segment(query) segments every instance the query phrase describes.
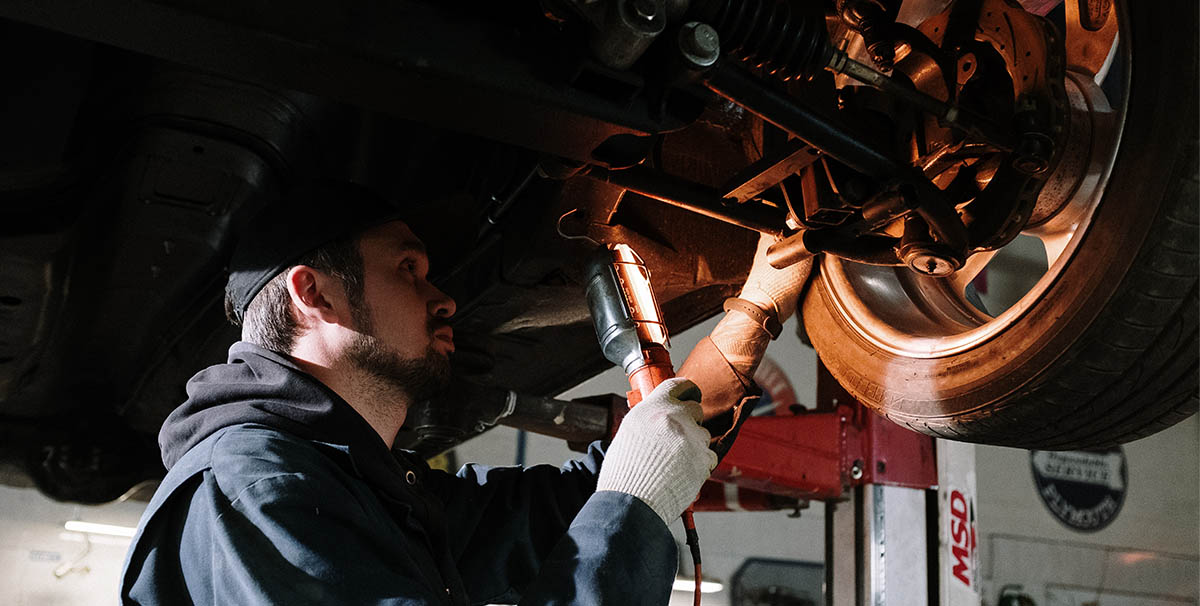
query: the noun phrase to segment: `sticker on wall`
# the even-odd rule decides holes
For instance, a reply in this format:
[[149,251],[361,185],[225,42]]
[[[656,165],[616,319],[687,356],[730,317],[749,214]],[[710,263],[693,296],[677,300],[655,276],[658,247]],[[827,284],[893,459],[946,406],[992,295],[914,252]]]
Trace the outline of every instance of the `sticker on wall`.
[[57,562],[61,560],[61,552],[42,550],[29,550],[29,559],[33,561],[52,562]]
[[1127,484],[1127,469],[1125,455],[1119,446],[1111,449],[1084,451],[1031,451],[1031,466],[1038,494],[1049,511],[1064,525],[1081,532],[1094,532],[1106,527],[1117,516],[1124,502]]

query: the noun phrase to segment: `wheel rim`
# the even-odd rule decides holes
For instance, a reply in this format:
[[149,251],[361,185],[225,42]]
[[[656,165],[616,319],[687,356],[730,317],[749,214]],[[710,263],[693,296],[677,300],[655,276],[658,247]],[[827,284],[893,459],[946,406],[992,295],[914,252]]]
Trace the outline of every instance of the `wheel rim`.
[[[1068,11],[1066,51],[1069,68],[1065,84],[1071,104],[1071,133],[1058,168],[1043,189],[1041,197],[1052,196],[1057,211],[1021,233],[1039,240],[1046,254],[1046,271],[1011,305],[991,316],[968,301],[967,287],[996,255],[995,251],[974,254],[956,274],[945,278],[921,276],[905,268],[861,265],[826,255],[821,264],[821,279],[826,283],[835,312],[862,338],[893,355],[914,358],[937,358],[960,354],[993,339],[1033,311],[1069,267],[1073,256],[1088,230],[1115,161],[1124,122],[1126,93],[1114,109],[1097,83],[1112,74],[1119,74],[1121,92],[1128,89],[1130,44],[1117,44],[1115,30],[1119,6],[1114,6],[1110,23],[1098,31],[1090,31],[1079,24],[1079,15]],[[1110,66],[1118,60],[1126,69],[1110,72]]]

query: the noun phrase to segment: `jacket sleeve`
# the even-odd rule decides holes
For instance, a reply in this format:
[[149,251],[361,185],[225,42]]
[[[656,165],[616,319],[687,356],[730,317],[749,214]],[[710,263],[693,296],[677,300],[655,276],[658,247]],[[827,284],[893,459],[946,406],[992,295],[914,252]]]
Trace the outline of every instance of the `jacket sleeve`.
[[[667,528],[650,508],[636,498],[609,492],[594,494],[605,445],[593,442],[586,455],[559,468],[551,466],[513,467],[464,466],[457,475],[431,471],[429,485],[445,503],[451,549],[473,602],[512,602],[523,596],[522,604],[569,604],[607,603],[640,604],[640,600],[598,599],[620,588],[645,587],[664,575],[667,593],[676,568],[675,542]],[[626,568],[613,568],[615,561]],[[618,574],[618,570],[637,575]]]
[[667,527],[651,508],[635,497],[614,491],[600,491],[591,497],[573,521],[564,537],[558,541],[537,576],[520,597],[521,606],[561,605],[598,606],[613,604],[659,606],[669,601],[678,558],[675,542]]

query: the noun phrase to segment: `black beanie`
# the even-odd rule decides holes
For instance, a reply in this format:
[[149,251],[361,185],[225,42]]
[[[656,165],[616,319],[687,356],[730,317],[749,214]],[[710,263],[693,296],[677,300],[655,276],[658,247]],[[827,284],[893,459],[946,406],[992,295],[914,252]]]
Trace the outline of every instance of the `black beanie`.
[[240,326],[250,303],[267,283],[307,254],[332,241],[389,221],[404,219],[402,209],[364,186],[344,181],[322,180],[306,182],[294,188],[278,202],[270,204],[250,221],[235,248],[226,289],[236,321]]

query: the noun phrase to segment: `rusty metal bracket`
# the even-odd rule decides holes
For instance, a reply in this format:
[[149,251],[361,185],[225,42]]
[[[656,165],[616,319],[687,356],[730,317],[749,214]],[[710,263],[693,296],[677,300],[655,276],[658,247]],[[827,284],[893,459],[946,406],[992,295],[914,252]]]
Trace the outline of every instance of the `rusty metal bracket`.
[[765,191],[781,182],[788,176],[796,174],[819,158],[820,152],[797,139],[789,139],[780,152],[765,156],[742,171],[730,180],[724,188],[728,191],[724,199],[732,199],[739,203],[743,203],[758,197]]

